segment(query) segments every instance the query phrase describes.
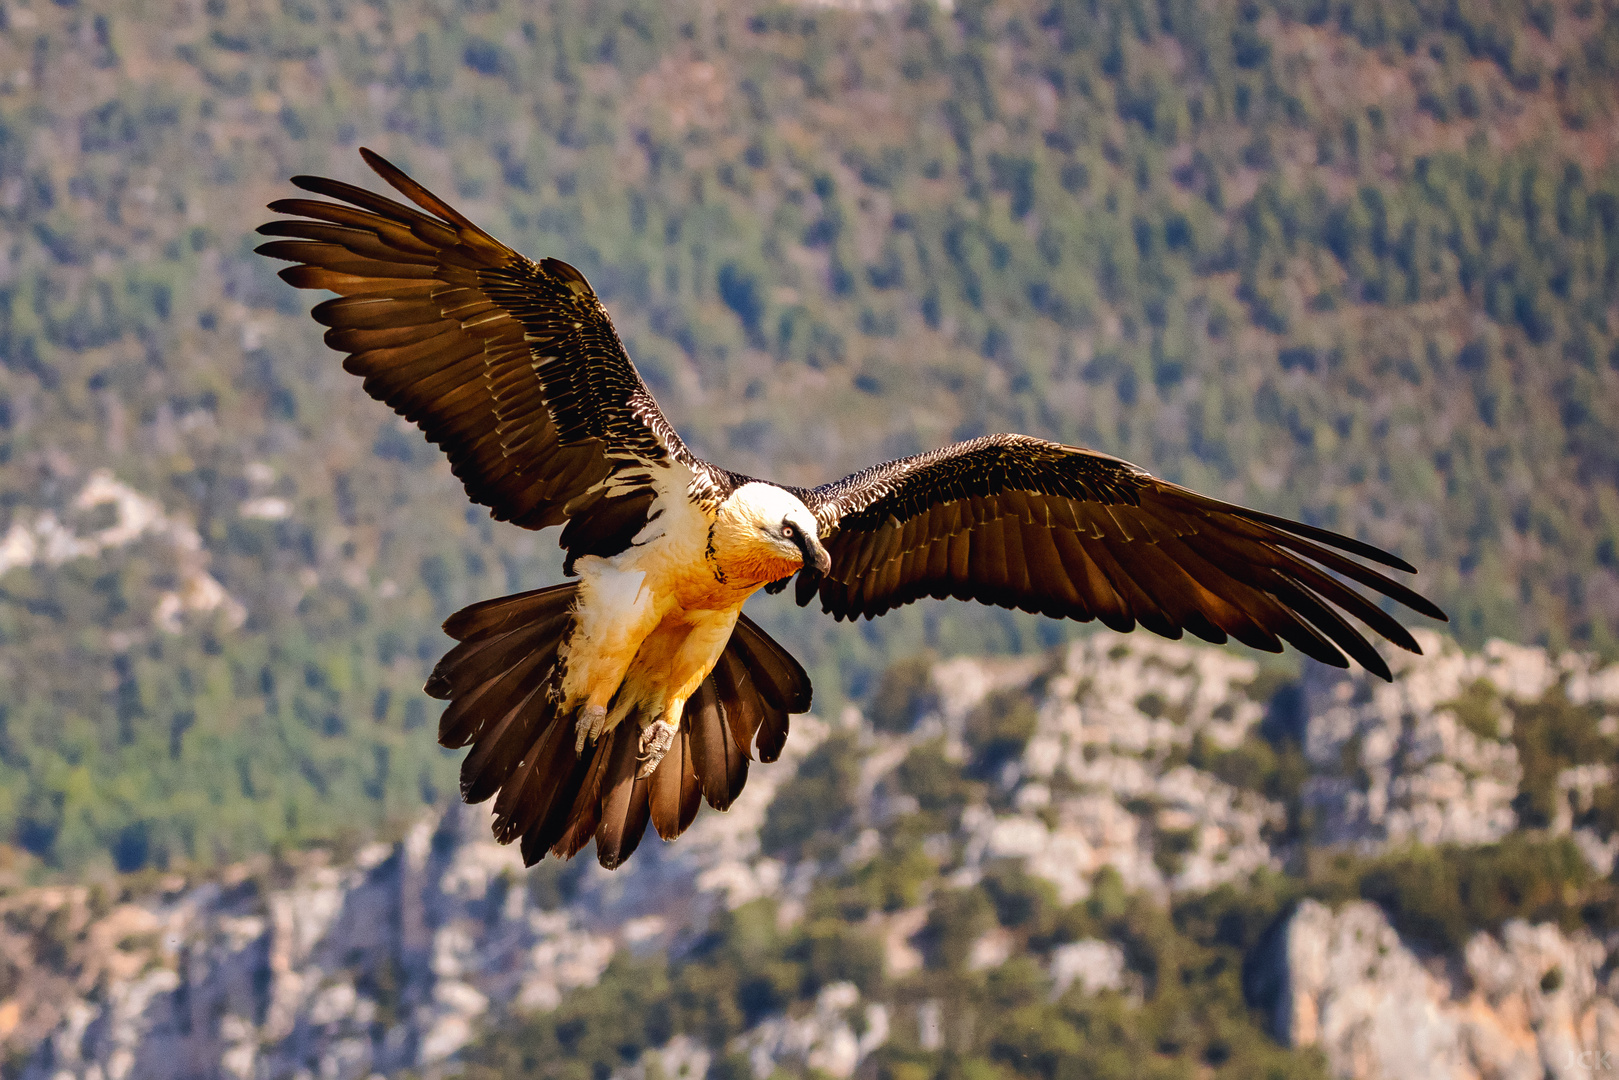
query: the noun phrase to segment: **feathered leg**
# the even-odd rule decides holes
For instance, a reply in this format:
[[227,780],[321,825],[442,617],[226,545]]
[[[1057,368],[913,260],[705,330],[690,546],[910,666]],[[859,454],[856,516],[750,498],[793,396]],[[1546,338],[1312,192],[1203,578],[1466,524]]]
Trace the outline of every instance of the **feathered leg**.
[[566,715],[578,711],[575,753],[581,753],[610,729],[609,710],[644,641],[657,627],[663,613],[652,591],[644,587],[645,574],[638,570],[622,570],[594,556],[579,559],[579,601],[574,612],[574,628],[561,654],[566,666],[562,689],[562,712]]

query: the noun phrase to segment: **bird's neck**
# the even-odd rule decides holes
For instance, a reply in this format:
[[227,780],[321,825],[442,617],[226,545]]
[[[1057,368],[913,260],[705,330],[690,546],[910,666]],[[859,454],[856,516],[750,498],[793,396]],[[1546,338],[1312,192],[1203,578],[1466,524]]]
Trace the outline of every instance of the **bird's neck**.
[[705,557],[717,580],[731,587],[751,591],[769,582],[790,576],[799,569],[799,562],[782,557],[774,546],[761,537],[757,524],[739,515],[728,514],[722,509],[711,526]]

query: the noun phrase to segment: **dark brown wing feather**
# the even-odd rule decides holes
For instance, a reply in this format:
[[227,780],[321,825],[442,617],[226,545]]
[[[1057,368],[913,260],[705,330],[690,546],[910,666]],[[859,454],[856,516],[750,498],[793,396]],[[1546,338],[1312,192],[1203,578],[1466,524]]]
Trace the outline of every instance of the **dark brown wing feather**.
[[[1233,638],[1257,648],[1279,652],[1283,640],[1324,663],[1345,667],[1351,658],[1386,679],[1391,673],[1366,636],[1343,617],[1346,613],[1402,649],[1421,651],[1400,622],[1334,575],[1345,577],[1426,616],[1445,621],[1441,609],[1395,580],[1343,553],[1414,573],[1407,563],[1362,541],[1199,495],[1109,456],[1019,435],[996,435],[874,467],[824,487],[796,492],[816,514],[833,565],[817,589],[824,610],[841,619],[877,615],[925,596],[959,598],[1085,621],[1096,617],[1118,631],[1140,626],[1174,639],[1187,630],[1214,643]],[[815,582],[800,576],[798,602],[807,603],[816,593]]]
[[362,149],[367,164],[418,208],[329,178],[294,177],[294,185],[337,202],[289,198],[270,205],[292,219],[269,222],[258,231],[277,238],[257,249],[264,255],[295,262],[280,275],[295,286],[340,294],[313,309],[331,347],[348,353],[344,368],[364,378],[364,389],[422,428],[445,452],[471,498],[489,507],[494,517],[534,529],[568,522],[562,541],[572,556],[616,554],[645,524],[655,495],[697,481],[699,493],[724,497],[736,479],[693,456],[654,403],[590,285],[576,269],[556,259],[530,261],[502,244],[378,155]]

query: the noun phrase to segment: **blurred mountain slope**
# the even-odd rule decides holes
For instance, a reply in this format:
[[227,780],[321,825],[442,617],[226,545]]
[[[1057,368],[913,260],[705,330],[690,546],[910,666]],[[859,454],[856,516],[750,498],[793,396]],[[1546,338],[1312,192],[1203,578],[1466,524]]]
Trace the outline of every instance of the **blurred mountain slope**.
[[[858,12],[795,4],[204,3],[8,3],[0,16],[0,697],[0,830],[25,866],[160,865],[387,829],[453,792],[454,759],[437,751],[419,681],[445,643],[434,624],[466,601],[554,578],[551,539],[496,528],[468,507],[437,453],[367,398],[320,342],[304,301],[251,252],[251,231],[297,171],[369,182],[353,148],[374,145],[523,251],[574,261],[595,283],[668,413],[701,451],[731,467],[802,483],[983,431],[1011,429],[1097,446],[1209,491],[1362,535],[1411,559],[1469,644],[1489,636],[1611,650],[1619,632],[1619,350],[1615,337],[1619,283],[1619,9],[1612,3],[968,3]],[[926,604],[852,630],[772,602],[758,616],[805,657],[824,707],[865,692],[890,655],[1033,650],[1075,630],[1002,613]],[[178,524],[87,550],[123,511],[83,496],[99,468]]]
[[255,858],[228,867],[17,890],[0,900],[0,1076],[22,1080],[418,1076],[597,1078],[860,1077],[867,1080],[985,1077],[1439,1078],[1554,1075],[1571,1054],[1619,1052],[1619,895],[1611,875],[1619,834],[1612,783],[1619,742],[1619,665],[1498,642],[1472,655],[1429,636],[1430,655],[1399,662],[1393,685],[1320,671],[1292,687],[1294,715],[1262,704],[1273,684],[1253,662],[1210,647],[1141,637],[1093,639],[1019,660],[965,657],[896,669],[891,679],[924,691],[902,707],[803,720],[778,767],[760,772],[727,814],[705,810],[677,843],[649,840],[623,868],[607,872],[587,858],[523,869],[517,851],[492,843],[486,807],[426,812],[399,843]]

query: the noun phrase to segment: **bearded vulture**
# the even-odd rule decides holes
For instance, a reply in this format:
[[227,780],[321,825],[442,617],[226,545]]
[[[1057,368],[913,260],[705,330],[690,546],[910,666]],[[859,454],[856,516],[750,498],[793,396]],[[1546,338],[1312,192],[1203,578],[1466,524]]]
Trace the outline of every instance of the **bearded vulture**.
[[458,643],[435,668],[425,692],[447,702],[438,737],[446,748],[472,747],[461,768],[461,795],[472,804],[494,797],[494,836],[504,844],[520,838],[524,861],[573,856],[594,836],[601,865],[615,868],[635,850],[649,821],[666,841],[688,828],[702,799],[724,811],[741,791],[753,756],[770,763],[783,751],[790,715],[808,710],[811,684],[798,662],[740,611],[756,589],[782,590],[796,573],[796,598],[842,620],[876,616],[922,597],[951,597],[1177,638],[1184,632],[1279,653],[1285,640],[1318,661],[1347,668],[1347,655],[1386,680],[1390,669],[1346,613],[1402,649],[1421,651],[1402,624],[1339,578],[1358,583],[1433,619],[1447,618],[1431,601],[1348,555],[1414,573],[1405,561],[1351,537],[1204,497],[1109,455],[1017,434],[990,435],[870,468],[819,488],[789,488],[725,470],[696,457],[660,412],[589,283],[568,263],[518,255],[374,152],[363,160],[416,208],[333,179],[298,176],[293,185],[331,200],[280,199],[259,253],[296,264],[280,272],[293,286],[338,294],[312,309],[349,373],[442,448],[469,496],[500,520],[533,530],[560,524],[568,583],[471,605],[443,625]]

